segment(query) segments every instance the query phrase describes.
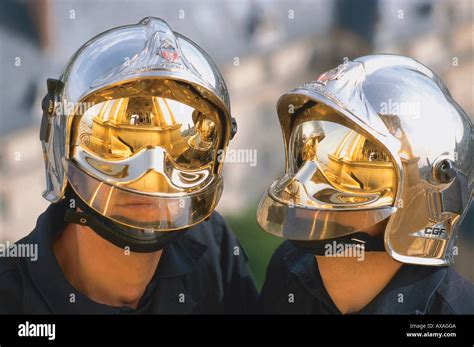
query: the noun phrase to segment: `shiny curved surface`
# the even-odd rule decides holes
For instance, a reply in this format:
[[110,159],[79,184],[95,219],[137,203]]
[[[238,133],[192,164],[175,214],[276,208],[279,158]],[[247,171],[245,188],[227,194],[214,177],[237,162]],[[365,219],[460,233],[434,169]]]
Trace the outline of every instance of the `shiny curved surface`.
[[140,230],[144,232],[169,232],[187,228],[200,222],[207,218],[215,208],[221,196],[223,188],[223,182],[221,178],[214,181],[205,189],[192,193],[188,193],[161,195],[140,194],[135,191],[101,181],[86,173],[74,163],[69,162],[65,164],[71,186],[79,197],[89,206],[100,214],[118,223],[133,229]]
[[[128,83],[138,83],[145,80],[162,80],[162,89],[156,93],[197,107],[205,104],[215,109],[221,123],[221,137],[216,145],[217,149],[225,150],[230,139],[231,124],[230,117],[230,104],[226,85],[214,62],[202,49],[189,39],[173,31],[163,20],[153,17],[148,17],[136,24],[114,28],[96,36],[83,45],[71,58],[61,77],[64,87],[56,93],[55,109],[52,121],[49,141],[43,141],[42,145],[45,156],[47,186],[43,196],[51,202],[57,201],[63,196],[67,180],[61,158],[69,158],[70,154],[72,124],[75,115],[98,103],[114,97],[114,93],[120,94]],[[216,173],[222,171],[221,164],[216,160],[214,164]]]
[[[351,61],[321,75],[317,80],[304,85],[282,96],[277,105],[279,119],[282,127],[286,151],[287,173],[291,170],[291,136],[293,120],[296,116],[319,120],[334,120],[353,128],[383,148],[391,158],[396,170],[397,188],[394,193],[393,206],[397,210],[389,219],[385,232],[385,244],[387,252],[394,258],[402,262],[429,265],[447,265],[453,261],[453,251],[459,224],[472,198],[474,178],[474,144],[473,127],[467,115],[455,101],[439,77],[425,66],[411,58],[393,55],[372,55]],[[440,182],[436,164],[442,159],[449,159],[454,165],[455,178],[449,182]],[[440,228],[445,235],[433,235],[432,228]],[[320,112],[314,112],[314,108],[319,108]]]
[[[72,56],[61,77],[62,86],[55,93],[55,106],[50,118],[51,126],[48,139],[42,141],[45,158],[47,188],[42,196],[52,202],[59,201],[64,195],[68,180],[78,195],[100,214],[132,228],[146,228],[156,231],[169,231],[188,227],[206,218],[216,206],[222,191],[222,163],[217,154],[225,151],[231,136],[230,104],[227,89],[221,74],[212,60],[202,49],[189,39],[172,31],[166,22],[154,17],[147,17],[137,24],[117,27],[100,34],[88,41]],[[142,221],[138,213],[128,213],[139,206],[148,210],[146,220]],[[136,201],[128,208],[120,208],[120,198]],[[106,203],[98,198],[102,194],[109,197]]]

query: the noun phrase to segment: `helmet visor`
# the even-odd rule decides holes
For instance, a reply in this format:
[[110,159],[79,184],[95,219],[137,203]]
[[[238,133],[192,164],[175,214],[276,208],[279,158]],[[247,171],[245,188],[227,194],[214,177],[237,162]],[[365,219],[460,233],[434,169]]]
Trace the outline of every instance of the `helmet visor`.
[[126,226],[161,231],[181,229],[197,223],[207,217],[215,207],[220,196],[222,188],[221,179],[216,172],[218,149],[221,144],[222,130],[218,110],[209,102],[189,92],[186,86],[167,80],[138,80],[103,91],[93,96],[91,104],[84,112],[76,111],[72,126],[70,159],[65,165],[68,180],[77,194],[92,208],[102,215]]
[[[85,171],[102,180],[122,185],[129,185],[129,188],[145,192],[162,192],[179,191],[179,186],[157,186],[150,180],[136,181],[150,170],[164,171],[171,166],[183,171],[196,172],[213,164],[219,143],[221,131],[221,126],[216,110],[211,107],[194,107],[176,100],[160,96],[148,95],[142,91],[137,96],[121,97],[97,103],[75,118],[72,129],[73,146],[72,157]],[[190,184],[184,184],[188,189]],[[197,188],[195,183],[192,188]]]
[[397,181],[395,166],[384,148],[354,128],[333,121],[301,120],[297,119],[292,129],[289,141],[287,168],[285,176],[274,182],[260,203],[257,219],[264,229],[275,234],[289,239],[306,240],[331,239],[367,229],[391,215],[395,210],[393,204]]
[[101,215],[126,226],[151,231],[170,231],[184,229],[200,222],[209,216],[215,208],[222,193],[222,179],[218,179],[205,189],[195,193],[178,196],[157,196],[142,194],[100,181],[86,173],[74,163],[66,162],[66,169],[68,180],[77,195],[89,206]]

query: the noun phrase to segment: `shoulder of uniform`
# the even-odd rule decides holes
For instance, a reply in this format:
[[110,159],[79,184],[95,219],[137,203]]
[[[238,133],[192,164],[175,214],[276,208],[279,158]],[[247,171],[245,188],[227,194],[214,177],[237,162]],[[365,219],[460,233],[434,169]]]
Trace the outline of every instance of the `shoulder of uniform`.
[[436,294],[443,304],[447,306],[448,311],[454,314],[474,314],[474,284],[465,279],[452,269],[448,268],[445,275],[436,292]]
[[286,240],[276,249],[271,258],[267,270],[267,274],[273,273],[277,273],[282,274],[287,267],[287,261],[288,257],[292,257],[294,252],[296,251],[296,248],[290,241]]
[[181,242],[185,243],[185,247],[188,252],[191,247],[200,250],[209,263],[224,270],[232,271],[238,268],[243,272],[247,271],[245,268],[249,258],[244,248],[224,219],[218,212],[214,211],[207,220],[189,229],[184,236]]
[[7,249],[11,247],[20,245],[21,244],[27,244],[30,236],[27,236],[22,239],[12,244],[4,243],[0,245],[0,276],[3,276],[13,271],[19,271],[20,262],[22,261],[22,257],[9,256]]
[[19,267],[19,262],[18,258],[8,257],[0,257],[0,282],[2,282],[2,278],[12,272],[17,271],[18,271]]
[[21,258],[11,257],[0,257],[0,314],[21,313],[21,301],[23,290],[23,279],[21,269]]
[[186,234],[186,238],[191,239],[205,245],[209,247],[215,246],[220,248],[223,243],[227,243],[231,240],[234,240],[235,238],[230,228],[227,224],[222,216],[215,210],[208,219],[192,227],[188,230]]
[[288,257],[295,251],[297,251],[297,249],[291,241],[285,240],[276,250],[273,255],[272,258],[283,261]]

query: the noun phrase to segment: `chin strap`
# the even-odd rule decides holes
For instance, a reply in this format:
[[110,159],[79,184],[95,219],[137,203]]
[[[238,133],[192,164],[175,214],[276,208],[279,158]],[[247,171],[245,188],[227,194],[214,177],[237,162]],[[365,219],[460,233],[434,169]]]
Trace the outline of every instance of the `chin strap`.
[[134,228],[128,228],[103,217],[83,202],[68,185],[65,196],[68,202],[73,198],[76,204],[82,211],[78,211],[74,208],[67,208],[64,218],[66,222],[89,227],[100,236],[116,246],[124,249],[128,249],[133,252],[144,253],[156,252],[160,250],[183,235],[187,230],[167,232],[154,232],[154,238],[140,238],[140,233],[145,233],[145,230]]
[[325,240],[311,241],[301,241],[291,240],[292,243],[297,247],[307,252],[317,255],[326,255],[328,248],[327,244],[331,246],[335,243],[350,246],[358,246],[362,248],[366,252],[385,252],[384,240],[383,238],[373,237],[366,233],[360,232],[349,234],[349,235],[337,238]]

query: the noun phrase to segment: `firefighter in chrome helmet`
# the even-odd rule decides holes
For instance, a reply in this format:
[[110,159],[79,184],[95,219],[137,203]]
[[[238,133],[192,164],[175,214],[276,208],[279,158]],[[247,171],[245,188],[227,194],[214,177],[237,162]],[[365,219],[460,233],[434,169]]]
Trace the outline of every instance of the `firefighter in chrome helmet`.
[[136,25],[120,27],[95,37],[80,49],[69,63],[59,81],[49,81],[49,108],[43,122],[41,137],[45,158],[47,186],[43,197],[52,202],[57,202],[66,194],[77,196],[82,212],[68,213],[70,220],[91,226],[104,237],[121,247],[128,246],[136,252],[159,249],[162,242],[176,236],[175,231],[184,229],[203,221],[212,213],[222,193],[222,164],[217,160],[219,153],[225,150],[235,131],[235,125],[230,115],[230,106],[226,86],[219,71],[208,55],[189,39],[172,31],[164,21],[153,18],[146,18]]
[[[269,233],[290,240],[293,246],[316,255],[321,269],[329,253],[345,253],[350,248],[365,252],[366,262],[375,257],[382,257],[378,263],[386,261],[396,268],[402,263],[441,266],[452,263],[460,223],[472,198],[474,167],[474,149],[472,124],[467,115],[455,101],[441,80],[428,68],[411,58],[394,55],[373,55],[346,62],[320,76],[314,81],[283,95],[278,102],[277,111],[283,133],[286,157],[286,173],[269,187],[258,206],[257,219],[261,227]],[[393,261],[387,260],[385,255],[373,254],[386,251]]]
[[222,192],[222,164],[219,160],[236,130],[230,111],[229,99],[223,78],[210,57],[189,39],[175,32],[161,19],[149,17],[136,24],[114,28],[90,39],[72,58],[59,80],[48,80],[48,94],[44,100],[40,137],[44,153],[47,184],[44,197],[52,203],[39,218],[35,230],[18,243],[38,245],[38,261],[0,259],[0,313],[148,313],[246,313],[253,309],[257,292],[248,268],[245,252],[220,215],[214,211]]

